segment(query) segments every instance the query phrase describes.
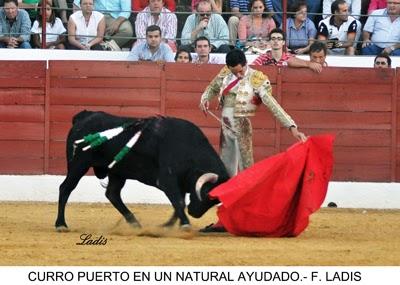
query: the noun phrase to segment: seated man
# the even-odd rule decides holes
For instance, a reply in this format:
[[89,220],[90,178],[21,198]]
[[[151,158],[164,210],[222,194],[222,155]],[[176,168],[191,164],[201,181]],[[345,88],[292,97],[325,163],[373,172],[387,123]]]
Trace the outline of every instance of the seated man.
[[[349,14],[355,18],[355,19],[359,19],[361,14],[361,2],[363,1],[359,0],[346,0],[347,5],[348,3],[349,10]],[[322,18],[325,18],[329,16],[331,11],[331,6],[334,1],[335,0],[323,0],[323,6],[322,10],[323,14]]]
[[68,23],[68,38],[67,49],[92,50],[103,50],[102,46],[100,45],[103,41],[104,34],[105,30],[105,22],[104,15],[97,11],[93,11],[93,7],[94,5],[93,0],[80,0],[81,10],[74,13],[70,16]]
[[194,52],[194,48],[193,44],[196,38],[203,36],[207,37],[210,41],[211,45],[211,52],[222,53],[226,53],[231,50],[228,44],[229,36],[228,27],[221,15],[212,12],[211,4],[206,0],[202,0],[197,4],[196,9],[197,13],[193,14],[188,17],[182,30],[181,43]]
[[387,0],[387,8],[374,11],[368,18],[364,28],[363,34],[362,55],[377,55],[383,53],[396,56],[400,55],[400,4],[400,0]]
[[18,9],[18,0],[4,0],[4,7],[0,11],[0,48],[31,48],[30,42],[30,37],[31,21],[27,12],[22,9]]
[[[102,13],[105,17],[106,27],[106,31],[105,38],[110,38],[114,40],[118,45],[121,48],[131,40],[130,38],[133,36],[133,29],[132,25],[128,20],[130,16],[131,12],[131,0],[95,0],[94,3],[94,9]],[[80,0],[74,0],[74,11],[80,8]]]
[[197,38],[195,41],[195,50],[196,54],[193,58],[193,63],[200,64],[208,64],[206,63],[213,64],[218,64],[218,58],[210,53],[211,51],[210,42],[207,38],[202,36],[202,37]]
[[166,43],[162,42],[161,35],[161,30],[159,26],[155,25],[152,25],[146,28],[146,41],[138,44],[134,46],[128,56],[127,60],[138,61],[159,61],[174,62],[174,55],[170,47]]
[[374,60],[374,68],[391,68],[391,58],[386,54],[379,54],[381,55],[377,55]]
[[138,13],[135,24],[135,28],[137,39],[135,45],[146,41],[145,36],[146,28],[151,25],[156,25],[160,27],[162,32],[162,39],[173,49],[171,50],[176,50],[176,44],[175,40],[177,32],[177,19],[176,15],[166,8],[164,6],[164,0],[150,0],[148,5],[142,12]]
[[355,47],[361,31],[361,23],[353,17],[349,16],[348,5],[345,0],[335,0],[331,6],[331,11],[332,15],[321,21],[318,26],[318,40],[325,41],[327,42],[328,54],[349,55],[355,55]]

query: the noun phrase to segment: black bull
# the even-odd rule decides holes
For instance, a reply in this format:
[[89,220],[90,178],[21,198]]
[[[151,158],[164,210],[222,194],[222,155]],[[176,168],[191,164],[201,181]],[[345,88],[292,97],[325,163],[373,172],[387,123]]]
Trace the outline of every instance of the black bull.
[[[228,174],[218,155],[199,128],[190,122],[178,118],[160,117],[138,118],[118,117],[102,112],[81,111],[73,119],[73,126],[68,134],[67,143],[67,166],[68,173],[59,190],[58,216],[55,225],[57,230],[63,231],[68,229],[65,219],[65,209],[69,196],[80,180],[92,166],[97,178],[104,178],[108,176],[109,181],[105,195],[112,204],[132,226],[141,227],[134,215],[123,203],[120,193],[127,179],[133,179],[158,188],[166,194],[174,209],[174,214],[163,226],[173,226],[179,217],[181,227],[191,226],[185,211],[185,194],[190,193],[190,202],[188,206],[188,213],[192,216],[198,218],[219,201],[208,199],[207,193],[220,184],[228,180]],[[89,134],[98,132],[117,127],[124,124],[130,124],[122,133],[96,148],[83,151],[81,145],[77,146],[74,142]],[[139,131],[143,132],[137,142],[124,158],[109,170],[108,166],[115,156],[125,145],[132,136]]]

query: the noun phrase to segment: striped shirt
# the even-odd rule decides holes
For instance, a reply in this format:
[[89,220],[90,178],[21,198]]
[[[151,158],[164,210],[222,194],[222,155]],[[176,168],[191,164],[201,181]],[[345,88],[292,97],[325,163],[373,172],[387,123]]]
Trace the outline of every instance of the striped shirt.
[[175,41],[176,36],[177,32],[177,19],[176,15],[169,10],[167,8],[163,7],[156,22],[154,18],[151,14],[150,7],[146,7],[142,12],[138,13],[135,23],[135,27],[136,35],[138,39],[136,43],[144,42],[146,37],[146,29],[148,26],[155,25],[159,26],[161,29],[161,38]]
[[230,8],[239,8],[239,11],[242,12],[248,12],[248,8],[249,2],[248,0],[230,0]]
[[276,61],[272,56],[272,55],[271,51],[269,51],[264,54],[262,54],[258,57],[256,58],[252,64],[253,65],[274,65],[280,67],[289,65],[287,63],[287,62],[290,58],[294,57],[293,55],[289,53],[283,52],[281,57],[279,61]]

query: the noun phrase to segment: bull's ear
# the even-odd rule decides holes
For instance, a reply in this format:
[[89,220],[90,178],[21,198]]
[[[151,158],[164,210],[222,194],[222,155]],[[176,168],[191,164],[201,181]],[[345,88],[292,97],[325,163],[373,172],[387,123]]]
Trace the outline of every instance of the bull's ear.
[[203,185],[208,182],[214,183],[218,181],[218,175],[214,173],[205,173],[199,177],[196,183],[195,187],[195,191],[197,196],[200,201],[202,201],[201,194],[201,190]]

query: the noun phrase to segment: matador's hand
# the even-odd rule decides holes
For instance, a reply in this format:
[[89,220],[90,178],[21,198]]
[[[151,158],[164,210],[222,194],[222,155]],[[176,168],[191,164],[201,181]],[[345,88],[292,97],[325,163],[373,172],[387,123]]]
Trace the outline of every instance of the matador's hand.
[[297,127],[293,127],[295,126],[291,127],[290,126],[290,131],[294,137],[298,140],[302,142],[305,142],[307,140],[307,136],[303,133],[298,131]]
[[199,106],[200,108],[203,112],[205,116],[207,116],[209,107],[209,101],[207,100],[203,100],[205,101],[201,101]]

